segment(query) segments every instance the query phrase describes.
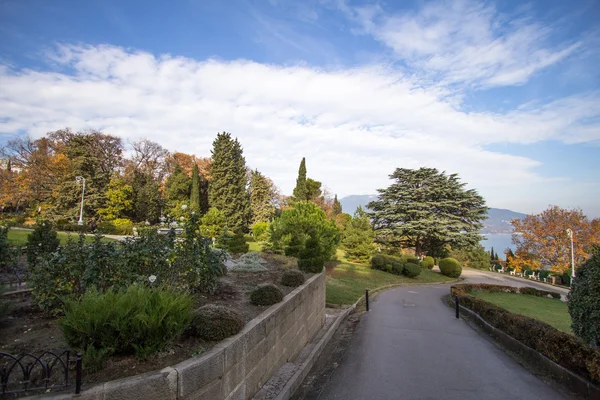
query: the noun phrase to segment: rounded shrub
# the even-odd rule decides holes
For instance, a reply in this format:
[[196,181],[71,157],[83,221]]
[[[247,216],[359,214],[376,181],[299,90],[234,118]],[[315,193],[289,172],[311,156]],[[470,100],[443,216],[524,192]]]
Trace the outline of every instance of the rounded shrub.
[[305,278],[303,273],[297,270],[286,270],[282,276],[281,280],[281,284],[285,286],[292,287],[297,287],[301,285],[305,282]]
[[417,257],[410,255],[405,258],[405,263],[410,263],[418,265],[420,261]]
[[439,261],[439,267],[442,274],[449,277],[454,278],[459,278],[462,273],[462,267],[459,261],[453,258],[445,258]]
[[434,258],[430,256],[426,256],[420,263],[420,266],[424,269],[432,269],[435,263],[434,262]]
[[272,284],[262,284],[252,291],[250,298],[252,304],[256,305],[265,306],[275,304],[283,300],[283,294],[280,289],[276,286]]
[[404,270],[404,264],[398,261],[395,261],[390,264],[387,265],[391,265],[391,271],[388,272],[390,272],[397,275],[402,275]]
[[403,274],[406,276],[410,278],[414,278],[418,276],[421,272],[421,268],[418,264],[412,263],[407,263],[404,265]]
[[596,246],[593,253],[592,257],[577,269],[577,273],[568,296],[568,307],[572,322],[572,329],[575,334],[585,342],[592,346],[600,347],[600,246]]
[[384,255],[380,254],[375,254],[371,259],[371,265],[372,269],[382,270],[383,271],[385,270],[386,260]]
[[239,313],[222,305],[208,304],[194,311],[194,317],[188,329],[191,335],[199,337],[205,340],[219,341],[236,334],[243,328],[244,324],[243,319]]

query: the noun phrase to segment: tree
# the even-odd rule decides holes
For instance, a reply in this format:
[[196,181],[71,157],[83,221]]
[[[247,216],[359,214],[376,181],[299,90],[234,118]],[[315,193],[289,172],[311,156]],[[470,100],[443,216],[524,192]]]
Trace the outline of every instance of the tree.
[[163,200],[160,194],[160,189],[158,184],[152,175],[146,174],[140,171],[135,171],[133,179],[132,188],[133,211],[134,219],[138,221],[148,221],[152,223],[157,223],[160,217],[163,204]]
[[531,269],[542,268],[549,268],[556,272],[564,273],[571,270],[571,242],[566,230],[570,228],[573,232],[573,240],[576,266],[586,261],[589,257],[593,245],[600,244],[600,230],[597,223],[588,219],[580,209],[567,210],[556,206],[551,206],[540,214],[528,216],[519,220],[513,220],[514,233],[512,239],[517,248],[515,256],[511,261],[515,267],[522,268],[529,265]]
[[115,175],[111,180],[105,194],[106,199],[105,206],[102,208],[98,209],[98,214],[105,219],[110,220],[121,218],[130,213],[133,209],[132,207],[133,203],[132,199],[133,191],[132,187],[126,183],[124,179],[118,175]]
[[342,208],[341,204],[338,199],[337,194],[336,194],[334,198],[332,213],[334,217],[342,213]]
[[225,230],[226,226],[226,220],[225,216],[221,211],[214,207],[211,207],[205,215],[201,219],[200,231],[203,237],[216,238],[220,236]]
[[198,165],[194,164],[192,171],[191,185],[190,202],[190,206],[192,211],[199,212],[200,210],[200,181]]
[[143,171],[146,174],[152,175],[158,182],[162,182],[163,179],[166,173],[166,160],[170,153],[158,143],[143,138],[142,140],[132,143],[132,147],[134,152],[132,159],[136,169]]
[[306,174],[307,174],[305,159],[303,156],[300,166],[296,183],[296,187],[294,188],[293,193],[294,199],[298,201],[302,201],[309,200],[308,194],[307,183],[307,178]]
[[594,347],[600,347],[600,246],[595,246],[590,250],[591,256],[578,270],[577,278],[573,282],[571,290],[568,295],[568,307],[572,322],[572,329],[574,333],[586,343]]
[[301,256],[306,250],[307,240],[311,240],[310,245],[311,253],[319,253],[313,257],[321,257],[325,260],[330,259],[333,255],[340,240],[339,231],[333,222],[328,220],[324,211],[311,202],[305,201],[299,201],[294,204],[292,208],[284,210],[280,218],[275,219],[271,225],[271,241],[275,249],[285,250],[286,255],[297,257]]
[[316,203],[320,199],[322,195],[322,188],[321,190],[322,183],[311,178],[306,178],[305,184],[306,188],[306,200],[308,200]]
[[335,223],[341,233],[345,233],[344,232],[352,219],[351,215],[346,213],[342,213],[335,216]]
[[457,260],[463,265],[471,268],[482,269],[489,269],[491,265],[491,253],[486,251],[484,247],[479,244],[471,247],[457,250],[452,250],[449,256]]
[[250,187],[250,202],[252,213],[252,225],[263,222],[269,222],[273,217],[275,213],[275,209],[276,193],[273,182],[262,174],[257,170],[251,172]]
[[180,202],[184,202],[189,200],[191,192],[191,185],[192,183],[190,178],[182,169],[178,164],[176,164],[173,173],[166,179],[165,186],[166,197],[167,201],[174,204]]
[[399,168],[389,177],[395,181],[387,189],[379,189],[379,199],[368,204],[373,221],[377,241],[392,247],[413,247],[418,255],[424,252],[432,256],[438,256],[444,252],[447,247],[458,248],[472,246],[478,243],[481,239],[479,232],[482,227],[481,221],[486,218],[487,208],[484,200],[474,189],[466,190],[465,183],[460,182],[457,174],[448,175],[433,168],[421,168],[417,170]]
[[212,156],[212,162],[210,172],[212,179],[209,186],[209,202],[211,206],[219,209],[225,216],[228,227],[235,232],[240,231],[247,232],[250,220],[250,201],[247,188],[246,166],[242,147],[237,139],[232,139],[231,134],[224,132],[217,135],[213,143]]
[[374,249],[373,244],[375,237],[368,214],[359,206],[354,215],[348,224],[346,229],[343,234],[342,245],[348,256],[352,260],[362,261],[364,262],[369,260],[374,253]]

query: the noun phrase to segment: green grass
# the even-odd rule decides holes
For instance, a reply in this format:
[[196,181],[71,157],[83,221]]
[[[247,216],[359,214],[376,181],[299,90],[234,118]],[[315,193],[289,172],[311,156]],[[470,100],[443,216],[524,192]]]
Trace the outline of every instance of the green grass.
[[[17,230],[11,229],[8,233],[8,240],[12,245],[17,246],[22,246],[27,244],[27,240],[28,236],[33,231],[25,230]],[[61,244],[67,243],[69,237],[72,237],[76,241],[78,233],[72,233],[70,234],[66,233],[60,232],[57,234]],[[93,242],[93,236],[87,236],[86,238],[88,242]],[[103,238],[103,241],[112,241],[115,239],[107,238]]]
[[385,272],[371,269],[369,265],[348,262],[343,256],[343,252],[338,250],[338,258],[342,261],[333,266],[327,267],[326,278],[326,302],[332,304],[353,304],[365,293],[365,289],[373,290],[384,286],[391,285],[410,284],[415,285],[427,283],[445,283],[455,280],[430,270],[423,270],[419,276],[413,279],[404,276],[400,276]]
[[552,299],[528,295],[512,293],[501,293],[479,292],[470,293],[476,297],[489,302],[514,313],[537,319],[546,323],[561,331],[572,334],[571,325],[572,321],[568,312],[568,308],[567,304],[557,299]]

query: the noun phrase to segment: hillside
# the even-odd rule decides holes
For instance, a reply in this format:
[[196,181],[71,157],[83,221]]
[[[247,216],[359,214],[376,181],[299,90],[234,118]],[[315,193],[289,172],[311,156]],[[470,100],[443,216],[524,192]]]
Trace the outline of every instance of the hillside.
[[[484,227],[480,232],[485,234],[492,233],[512,233],[512,228],[509,222],[513,219],[519,219],[527,216],[525,214],[506,209],[490,208],[488,212],[488,219],[484,221]],[[370,201],[377,199],[377,195],[350,195],[339,200],[342,206],[343,212],[353,214],[356,209],[359,205],[365,208]]]

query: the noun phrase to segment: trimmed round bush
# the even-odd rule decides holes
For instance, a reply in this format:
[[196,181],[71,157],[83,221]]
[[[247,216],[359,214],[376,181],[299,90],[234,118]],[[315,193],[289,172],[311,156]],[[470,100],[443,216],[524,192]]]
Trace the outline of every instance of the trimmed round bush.
[[410,255],[406,257],[406,259],[405,263],[410,263],[418,265],[420,261],[417,257]]
[[445,258],[439,261],[439,267],[442,274],[449,277],[454,278],[459,278],[462,273],[462,267],[459,261],[453,258]]
[[281,280],[281,284],[285,286],[292,287],[297,287],[301,285],[305,282],[305,278],[303,273],[297,270],[286,270],[282,276]]
[[594,250],[593,256],[577,269],[577,273],[568,296],[568,305],[569,313],[572,319],[572,329],[574,333],[586,343],[593,346],[600,347],[600,246],[597,246]]
[[381,270],[385,270],[385,266],[386,262],[385,256],[381,254],[375,254],[371,259],[371,267],[374,269]]
[[410,278],[414,278],[418,276],[421,272],[421,267],[418,265],[414,263],[407,263],[404,265],[403,274],[406,276]]
[[435,263],[434,262],[434,258],[430,256],[426,256],[420,263],[420,266],[424,269],[432,269]]
[[189,331],[192,336],[196,336],[206,340],[219,341],[236,334],[243,328],[244,324],[243,319],[239,313],[222,305],[208,304],[196,310],[192,321],[189,327]]
[[276,286],[272,284],[262,284],[252,291],[250,298],[252,304],[256,305],[265,306],[275,304],[283,300],[283,294],[280,289]]
[[391,264],[391,271],[388,272],[390,272],[397,275],[402,275],[404,270],[404,265],[400,262],[396,261]]

